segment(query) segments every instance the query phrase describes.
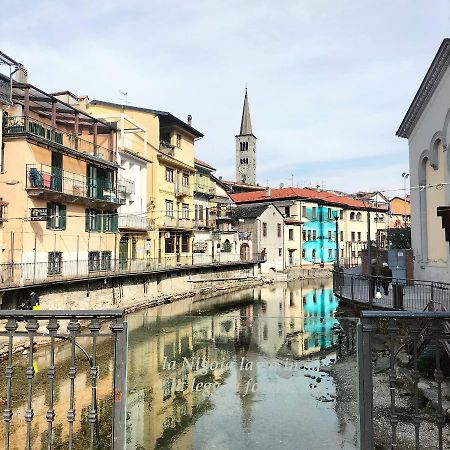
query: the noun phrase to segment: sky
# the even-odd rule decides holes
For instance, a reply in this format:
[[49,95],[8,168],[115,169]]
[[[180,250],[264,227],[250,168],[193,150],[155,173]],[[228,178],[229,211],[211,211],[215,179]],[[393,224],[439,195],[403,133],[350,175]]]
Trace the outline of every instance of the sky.
[[196,143],[196,156],[216,167],[216,175],[228,179],[235,179],[235,136],[239,131],[244,92],[247,86],[254,134],[257,138],[257,180],[260,185],[314,186],[351,192],[363,190],[384,190],[390,197],[403,188],[402,172],[408,172],[408,146],[406,140],[394,135],[443,38],[450,36],[450,2],[446,0],[377,0],[285,0],[278,2],[262,0],[208,0],[172,1],[168,0],[48,1],[35,0],[25,15],[22,2],[8,2],[8,20],[2,21],[1,51],[24,64],[29,72],[29,82],[48,92],[66,90],[95,99],[117,102],[125,101],[119,91],[126,91],[129,104],[168,111],[184,120],[191,113],[194,126],[206,136]]

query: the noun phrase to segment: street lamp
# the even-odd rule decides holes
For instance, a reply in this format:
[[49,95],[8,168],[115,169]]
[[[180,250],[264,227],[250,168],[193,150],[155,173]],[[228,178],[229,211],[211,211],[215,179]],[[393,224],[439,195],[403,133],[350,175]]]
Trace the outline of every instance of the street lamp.
[[406,228],[407,216],[407,208],[406,203],[407,205],[406,196],[407,198],[406,187],[407,179],[409,178],[410,174],[403,171],[402,176],[404,184],[404,228]]
[[332,213],[333,217],[335,221],[335,234],[336,254],[336,268],[338,272],[340,270],[339,257],[339,229],[338,225],[339,215],[339,211],[337,210],[333,210]]

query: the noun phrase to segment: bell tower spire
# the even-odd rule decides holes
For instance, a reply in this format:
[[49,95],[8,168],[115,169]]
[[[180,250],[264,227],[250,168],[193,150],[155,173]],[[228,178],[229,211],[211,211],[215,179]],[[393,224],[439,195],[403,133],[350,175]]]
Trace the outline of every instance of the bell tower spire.
[[245,93],[241,120],[240,133],[236,137],[236,180],[240,183],[252,185],[256,185],[256,137],[253,133],[252,128],[249,105],[247,87]]

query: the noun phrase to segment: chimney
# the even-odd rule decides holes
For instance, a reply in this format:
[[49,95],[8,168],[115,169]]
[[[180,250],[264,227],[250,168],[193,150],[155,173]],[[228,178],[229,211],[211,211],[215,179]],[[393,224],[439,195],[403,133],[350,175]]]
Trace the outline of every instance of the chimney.
[[28,73],[24,66],[22,64],[18,64],[20,65],[16,66],[16,71],[14,75],[14,80],[20,83],[22,83],[26,84],[28,81]]
[[265,197],[268,198],[271,196],[271,191],[270,187],[266,187],[265,192]]
[[190,126],[192,126],[192,115],[189,114],[187,117],[187,124]]

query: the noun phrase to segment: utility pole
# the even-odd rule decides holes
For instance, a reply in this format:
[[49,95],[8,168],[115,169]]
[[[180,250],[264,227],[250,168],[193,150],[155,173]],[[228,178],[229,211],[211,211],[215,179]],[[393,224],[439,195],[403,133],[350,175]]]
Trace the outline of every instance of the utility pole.
[[367,250],[368,260],[368,266],[369,276],[370,274],[370,270],[372,258],[371,260],[371,234],[370,215],[370,211],[368,207],[367,212],[367,246],[368,252]]

